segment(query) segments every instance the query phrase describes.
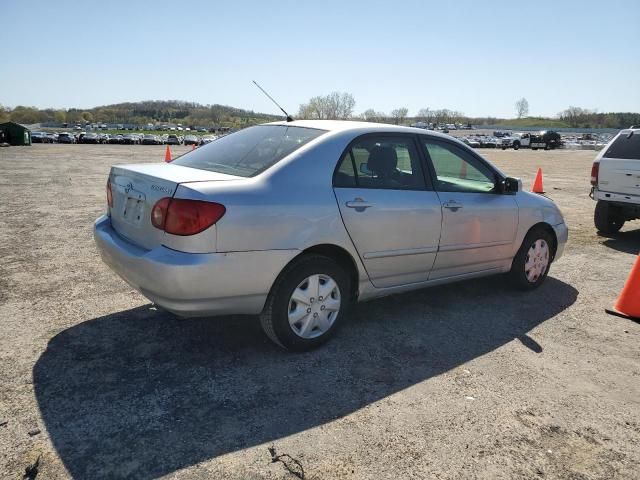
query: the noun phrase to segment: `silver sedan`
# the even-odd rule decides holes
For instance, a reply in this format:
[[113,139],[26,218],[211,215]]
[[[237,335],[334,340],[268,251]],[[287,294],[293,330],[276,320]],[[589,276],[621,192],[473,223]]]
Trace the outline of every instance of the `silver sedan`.
[[508,273],[514,285],[528,291],[544,282],[552,262],[561,256],[569,233],[558,207],[549,198],[523,191],[521,181],[509,177],[469,147],[449,136],[414,128],[344,121],[298,121],[272,123],[249,128],[216,140],[169,163],[113,166],[107,182],[107,212],[95,222],[94,236],[103,260],[123,279],[160,307],[182,316],[205,316],[227,314],[258,314],[266,334],[280,346],[293,350],[305,350],[326,342],[343,320],[349,304],[390,294],[492,274]]

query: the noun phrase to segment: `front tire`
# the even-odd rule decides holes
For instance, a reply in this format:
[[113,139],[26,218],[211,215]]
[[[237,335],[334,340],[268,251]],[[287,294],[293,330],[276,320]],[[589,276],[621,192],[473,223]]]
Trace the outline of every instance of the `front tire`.
[[520,143],[516,141],[517,142],[514,142],[513,146],[514,150],[518,150],[520,147]]
[[543,228],[538,227],[530,231],[525,237],[521,246],[513,260],[511,269],[509,275],[516,288],[523,290],[532,290],[540,286],[546,278],[554,255],[553,247],[554,243],[551,234]]
[[609,202],[599,200],[596,204],[594,215],[594,222],[597,230],[602,233],[609,234],[617,233],[621,229],[625,222],[624,218],[615,211],[615,208],[612,208]]
[[274,342],[285,349],[295,351],[306,351],[317,347],[327,341],[335,332],[344,317],[350,301],[351,288],[349,276],[339,264],[332,259],[321,255],[311,254],[297,258],[280,274],[270,293],[263,311],[260,315],[261,326],[268,337]]

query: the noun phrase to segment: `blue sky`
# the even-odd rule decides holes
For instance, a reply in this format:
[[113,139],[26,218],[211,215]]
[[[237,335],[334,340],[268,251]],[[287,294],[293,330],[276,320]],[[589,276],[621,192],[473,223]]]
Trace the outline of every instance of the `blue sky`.
[[412,114],[422,107],[455,109],[472,116],[514,117],[514,101],[523,96],[529,100],[531,115],[551,116],[571,105],[603,111],[640,111],[640,1],[440,1],[244,1],[240,0],[172,2],[152,1],[38,1],[2,0],[1,14],[0,104],[84,108],[118,102],[158,99],[173,99],[222,104],[278,114],[278,110],[250,83],[254,78],[292,114],[312,96],[338,91],[351,92],[356,100],[356,114],[370,108],[386,112],[405,105]]

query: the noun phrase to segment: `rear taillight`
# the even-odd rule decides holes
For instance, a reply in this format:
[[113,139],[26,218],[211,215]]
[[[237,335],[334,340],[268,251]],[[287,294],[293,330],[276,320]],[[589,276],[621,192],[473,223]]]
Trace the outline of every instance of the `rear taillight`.
[[153,226],[164,231],[164,227],[168,208],[171,198],[166,197],[159,200],[154,206],[151,213],[151,221]]
[[598,185],[599,167],[599,162],[594,162],[592,166],[591,175],[591,184],[592,186],[596,186]]
[[195,200],[177,199],[173,199],[166,197],[159,200],[154,206],[151,213],[151,219],[153,226],[166,232],[175,235],[187,236],[196,234],[201,232],[213,225],[225,214],[226,210],[224,206],[218,203]]
[[107,202],[109,207],[113,209],[113,197],[111,183],[109,178],[106,188]]

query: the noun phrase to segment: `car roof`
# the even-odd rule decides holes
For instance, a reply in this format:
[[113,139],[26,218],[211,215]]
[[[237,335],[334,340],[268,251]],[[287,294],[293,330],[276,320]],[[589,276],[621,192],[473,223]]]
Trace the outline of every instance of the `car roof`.
[[429,131],[419,128],[361,121],[341,120],[295,120],[291,122],[281,121],[268,123],[264,125],[274,125],[291,126],[320,129],[333,132],[355,130],[367,130],[373,133],[378,131],[381,132],[415,133],[449,139],[454,137],[438,132]]

